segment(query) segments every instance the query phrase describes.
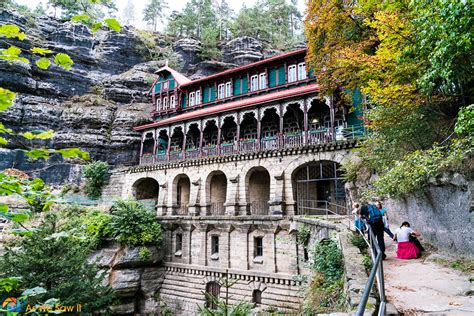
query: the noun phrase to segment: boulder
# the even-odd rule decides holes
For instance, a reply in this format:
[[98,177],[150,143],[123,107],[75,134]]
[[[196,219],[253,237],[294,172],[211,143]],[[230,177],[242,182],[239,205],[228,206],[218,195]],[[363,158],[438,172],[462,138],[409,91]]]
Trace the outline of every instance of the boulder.
[[117,296],[122,297],[134,297],[139,289],[140,287],[140,283],[141,269],[123,269],[121,270],[113,270],[110,274],[109,281],[110,279],[110,285],[115,292]]
[[139,254],[142,247],[129,246],[127,245],[118,253],[113,264],[114,269],[119,269],[136,267],[140,267],[150,265],[155,265],[162,260],[162,252],[157,249],[156,247],[152,246],[146,247],[150,250],[151,254],[146,260],[141,259]]
[[263,46],[262,42],[254,38],[248,37],[239,37],[230,41],[223,46],[223,62],[228,63],[239,65],[244,65],[263,59]]

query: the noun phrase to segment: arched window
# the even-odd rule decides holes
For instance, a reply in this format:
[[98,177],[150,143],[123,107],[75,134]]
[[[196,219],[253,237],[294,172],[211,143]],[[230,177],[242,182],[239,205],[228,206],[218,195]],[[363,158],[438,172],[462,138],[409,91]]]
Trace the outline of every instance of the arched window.
[[206,284],[206,307],[213,310],[217,309],[217,300],[219,299],[220,295],[220,286],[218,282],[212,281]]
[[254,290],[253,293],[252,298],[253,296],[253,300],[252,300],[255,306],[257,306],[261,305],[262,299],[262,291],[258,290]]

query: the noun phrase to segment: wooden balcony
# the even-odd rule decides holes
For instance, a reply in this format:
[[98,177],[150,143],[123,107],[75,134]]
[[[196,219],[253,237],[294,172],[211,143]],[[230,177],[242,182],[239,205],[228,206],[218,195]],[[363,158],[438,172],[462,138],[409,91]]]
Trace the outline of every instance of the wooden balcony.
[[145,165],[156,164],[217,156],[225,156],[244,153],[249,153],[269,151],[273,150],[297,148],[309,145],[316,145],[360,138],[365,136],[365,130],[360,126],[352,126],[344,128],[339,127],[335,129],[331,128],[325,128],[316,130],[302,131],[267,137],[260,139],[243,139],[233,142],[228,142],[217,145],[208,145],[201,148],[188,148],[184,151],[178,147],[174,147],[168,154],[162,150],[157,152],[154,158],[150,153],[143,154],[140,161],[140,165]]

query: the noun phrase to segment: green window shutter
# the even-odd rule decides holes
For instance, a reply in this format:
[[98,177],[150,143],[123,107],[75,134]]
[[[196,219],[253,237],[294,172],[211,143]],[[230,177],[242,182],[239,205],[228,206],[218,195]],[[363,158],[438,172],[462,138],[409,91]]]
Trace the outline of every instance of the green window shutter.
[[182,102],[181,106],[183,109],[186,108],[187,95],[185,94],[183,94],[182,97]]
[[248,81],[247,77],[243,77],[242,80],[242,93],[245,94],[248,92]]
[[308,74],[309,79],[310,78],[313,78],[314,76],[314,70],[310,70]]
[[241,81],[243,81],[239,78],[234,78],[233,83],[233,95],[235,96],[240,95]]
[[279,85],[282,85],[286,83],[285,72],[285,68],[284,68],[285,66],[283,65],[279,67],[278,72],[279,79],[278,82]]
[[275,69],[270,69],[269,72],[269,87],[275,87],[277,85],[276,78],[277,74],[277,70]]
[[161,83],[157,83],[155,86],[155,92],[158,93],[160,92],[161,88]]
[[203,90],[203,103],[205,103],[209,102],[209,89],[208,87],[204,87]]
[[214,101],[216,99],[216,95],[215,86],[212,86],[209,88],[210,92],[210,101]]
[[170,80],[169,85],[169,89],[171,89],[169,90],[174,89],[175,85],[175,80]]

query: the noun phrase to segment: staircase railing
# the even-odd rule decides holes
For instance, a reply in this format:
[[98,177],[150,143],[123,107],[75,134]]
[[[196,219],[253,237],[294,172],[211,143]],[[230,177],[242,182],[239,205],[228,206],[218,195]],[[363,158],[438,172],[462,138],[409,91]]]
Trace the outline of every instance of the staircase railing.
[[386,303],[383,269],[383,253],[382,253],[377,240],[371,226],[366,223],[366,225],[369,238],[367,239],[362,231],[360,231],[356,226],[356,229],[363,237],[365,241],[369,247],[371,254],[372,263],[372,267],[367,281],[359,304],[355,315],[360,316],[364,315],[364,313],[370,293],[374,285],[375,281],[377,281],[378,293],[379,293],[380,303],[378,313],[379,316],[385,315]]

